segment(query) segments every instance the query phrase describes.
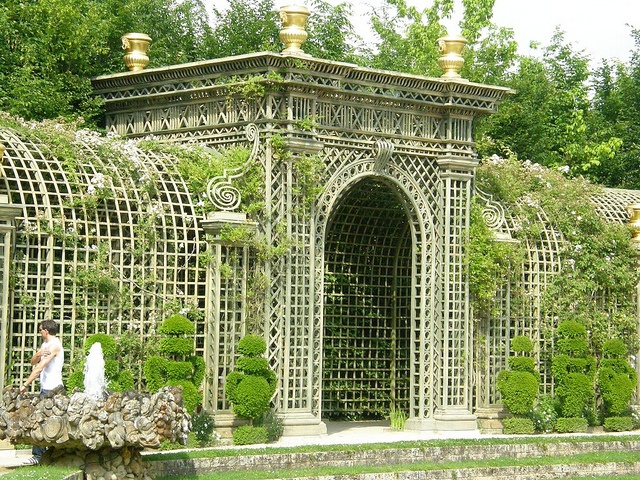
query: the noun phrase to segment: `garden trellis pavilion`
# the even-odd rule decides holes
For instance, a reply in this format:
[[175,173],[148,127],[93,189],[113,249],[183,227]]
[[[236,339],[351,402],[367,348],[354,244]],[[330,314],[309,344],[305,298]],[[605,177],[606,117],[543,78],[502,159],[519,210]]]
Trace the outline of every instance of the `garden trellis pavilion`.
[[[471,131],[474,118],[493,113],[509,89],[472,83],[458,76],[460,56],[447,46],[464,44],[458,37],[442,38],[444,77],[432,78],[378,70],[310,57],[303,52],[305,7],[282,8],[284,49],[153,69],[136,64],[131,71],[93,79],[94,92],[106,100],[106,129],[129,140],[111,141],[121,156],[109,155],[91,132],[77,134],[80,161],[70,163],[42,140],[11,129],[0,130],[4,150],[0,205],[3,355],[0,368],[5,384],[27,377],[39,321],[50,317],[61,322],[61,337],[74,357],[87,336],[99,331],[116,336],[130,330],[144,337],[152,334],[164,312],[177,305],[204,313],[196,317],[195,351],[206,359],[204,407],[214,413],[217,428],[231,427],[235,420],[224,394],[224,378],[234,367],[237,343],[246,333],[261,333],[267,342],[269,363],[278,376],[278,387],[272,402],[284,420],[286,434],[321,434],[327,431],[323,420],[338,418],[381,418],[393,408],[407,412],[407,428],[422,430],[472,429],[501,410],[494,377],[506,364],[509,338],[522,334],[541,344],[539,297],[533,295],[513,312],[505,295],[499,315],[473,321],[464,254],[478,160]],[[175,152],[145,149],[131,140],[150,137],[163,144],[199,145],[222,157],[231,146],[246,148],[246,161],[209,180],[205,196],[195,192]],[[538,291],[560,270],[561,237],[549,226],[535,245],[530,245],[522,276],[527,290]],[[627,222],[627,206],[640,202],[640,191],[607,190],[594,201],[603,217],[616,222]],[[515,222],[501,205],[483,197],[498,239],[509,240]],[[242,183],[257,171],[263,189],[256,198]],[[551,389],[550,373],[538,358],[545,391]],[[144,62],[145,47],[128,55]],[[248,196],[259,206],[247,212]]]

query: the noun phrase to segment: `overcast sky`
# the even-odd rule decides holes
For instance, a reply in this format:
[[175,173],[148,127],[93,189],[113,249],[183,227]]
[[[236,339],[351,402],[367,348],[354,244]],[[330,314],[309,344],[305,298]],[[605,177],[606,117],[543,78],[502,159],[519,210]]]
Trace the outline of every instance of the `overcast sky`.
[[[500,26],[512,28],[522,53],[527,54],[532,52],[527,48],[532,40],[547,46],[557,25],[565,32],[565,39],[573,44],[576,50],[584,50],[596,63],[602,58],[615,58],[627,62],[634,45],[629,24],[640,30],[640,0],[496,0],[494,11],[494,22]],[[383,4],[382,0],[350,0],[356,17],[354,24],[358,28],[366,30],[357,32],[365,37],[368,23],[367,16],[373,9]],[[431,0],[407,0],[409,4],[422,9],[431,4]],[[276,0],[276,8],[286,4],[305,4],[304,0]],[[459,33],[456,20],[451,27],[450,33]],[[333,5],[345,0],[327,0]],[[457,5],[454,15],[461,13],[461,7]]]

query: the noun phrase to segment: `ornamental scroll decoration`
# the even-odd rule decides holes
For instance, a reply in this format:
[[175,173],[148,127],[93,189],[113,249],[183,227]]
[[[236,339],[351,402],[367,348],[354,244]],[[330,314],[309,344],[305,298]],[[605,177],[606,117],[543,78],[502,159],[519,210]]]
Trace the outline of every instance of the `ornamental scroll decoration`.
[[229,170],[225,169],[223,175],[210,179],[207,185],[207,195],[209,199],[216,208],[222,211],[234,211],[239,207],[241,200],[241,195],[237,188],[232,185],[232,181],[244,175],[254,162],[257,156],[259,145],[259,134],[257,126],[253,123],[246,126],[246,138],[253,143],[251,151],[247,160],[243,165]]
[[390,142],[386,140],[378,140],[375,144],[372,151],[374,155],[374,164],[373,169],[376,173],[380,173],[385,167],[391,158],[394,151],[394,145]]
[[504,236],[504,232],[507,231],[506,224],[505,213],[502,205],[495,201],[491,195],[484,192],[476,187],[476,194],[484,205],[482,212],[483,217],[489,229],[491,229],[496,235],[500,237]]

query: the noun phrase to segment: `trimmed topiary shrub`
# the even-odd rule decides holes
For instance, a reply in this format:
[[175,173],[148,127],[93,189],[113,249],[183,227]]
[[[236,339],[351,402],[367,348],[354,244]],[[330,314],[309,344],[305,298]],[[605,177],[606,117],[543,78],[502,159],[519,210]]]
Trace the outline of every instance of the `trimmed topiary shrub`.
[[538,390],[539,384],[537,379],[531,372],[511,371],[503,371],[498,374],[497,385],[502,397],[502,402],[513,415],[525,415],[529,413],[538,394]]
[[611,417],[605,418],[603,426],[604,426],[605,431],[614,431],[618,432],[625,431],[631,431],[634,427],[634,422],[632,417],[627,417],[620,416],[618,417]]
[[611,339],[603,344],[603,354],[604,358],[601,360],[597,378],[598,388],[602,399],[603,407],[603,415],[606,417],[613,417],[622,415],[627,411],[636,387],[637,379],[637,375],[634,369],[626,359],[627,350],[624,342],[618,339]]
[[149,392],[154,393],[164,386],[182,386],[184,405],[189,414],[193,414],[195,410],[202,402],[202,394],[199,389],[204,377],[205,363],[201,357],[194,356],[194,341],[193,336],[195,328],[192,322],[186,317],[180,314],[174,314],[164,320],[158,331],[163,336],[159,342],[159,355],[151,356],[146,359],[144,365],[144,372],[146,379],[146,385]]
[[[270,409],[270,400],[275,392],[276,384],[276,375],[269,367],[266,359],[261,357],[266,351],[266,343],[261,337],[249,334],[242,338],[238,345],[238,350],[243,356],[236,361],[236,369],[227,375],[225,385],[225,393],[232,405],[234,413],[239,417],[249,419],[251,425]],[[246,441],[244,437],[241,433],[242,442]],[[236,437],[234,432],[234,444]]]
[[503,421],[503,434],[533,434],[535,430],[532,420],[528,418],[516,417],[509,418],[505,418]]
[[[503,404],[513,415],[527,415],[531,410],[538,395],[539,387],[539,376],[534,368],[534,359],[526,356],[514,356],[508,357],[508,362],[510,369],[502,371],[498,374],[497,381],[497,387],[500,392]],[[528,338],[522,336],[518,336],[511,340],[511,346],[514,353],[529,354],[533,349],[531,342]]]
[[569,418],[563,417],[557,418],[556,427],[556,431],[559,433],[584,433],[587,431],[588,423],[586,418],[579,418],[573,417]]
[[588,355],[589,350],[586,327],[575,321],[565,321],[560,323],[557,329],[556,348],[558,352],[552,359],[552,371],[556,385],[555,394],[559,402],[561,415],[566,418],[571,417],[575,418],[584,417],[589,409],[593,410],[593,403],[595,396],[595,359]]
[[241,426],[235,429],[233,433],[233,441],[234,445],[249,445],[267,443],[268,439],[268,433],[266,427],[244,425],[246,426]]

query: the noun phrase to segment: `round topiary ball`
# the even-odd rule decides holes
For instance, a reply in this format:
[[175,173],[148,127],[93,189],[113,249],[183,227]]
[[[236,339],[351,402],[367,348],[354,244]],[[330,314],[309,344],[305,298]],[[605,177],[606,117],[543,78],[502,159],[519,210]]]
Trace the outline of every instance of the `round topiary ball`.
[[88,355],[89,352],[92,345],[96,343],[100,343],[104,359],[115,355],[117,350],[117,346],[115,340],[111,337],[105,334],[101,333],[97,333],[88,337],[84,345],[85,354]]
[[252,334],[248,334],[239,341],[238,346],[238,351],[239,353],[248,357],[254,357],[262,355],[266,352],[266,343],[262,337]]

